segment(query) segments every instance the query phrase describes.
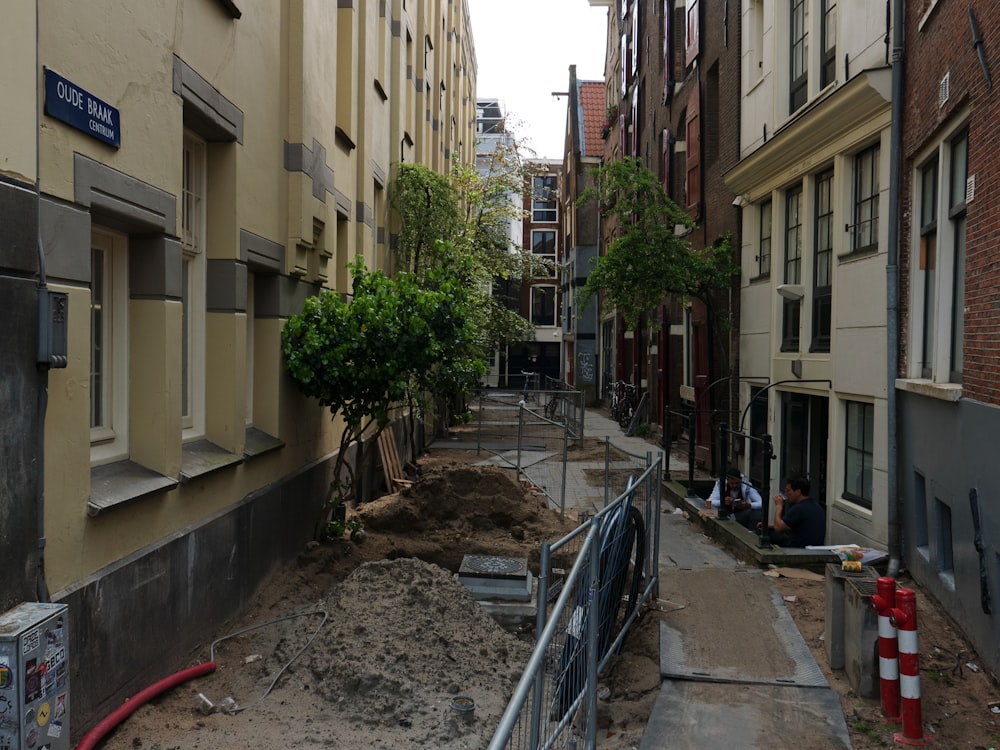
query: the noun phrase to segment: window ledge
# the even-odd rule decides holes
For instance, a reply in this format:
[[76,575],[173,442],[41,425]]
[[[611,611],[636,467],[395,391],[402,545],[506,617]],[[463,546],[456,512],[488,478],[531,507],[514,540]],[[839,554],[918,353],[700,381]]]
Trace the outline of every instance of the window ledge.
[[242,462],[244,457],[229,452],[207,440],[199,440],[184,444],[182,451],[182,463],[180,475],[180,483],[185,483],[208,474]]
[[130,461],[126,460],[91,468],[91,495],[88,501],[88,515],[93,517],[131,501],[171,490],[179,484],[177,480],[160,474]]
[[894,386],[899,390],[909,392],[927,397],[950,402],[958,402],[962,397],[962,384],[950,383],[938,383],[924,379],[897,379]]
[[286,444],[281,440],[253,427],[246,428],[244,454],[245,458],[249,459],[280,449]]
[[855,250],[845,253],[836,255],[839,263],[847,263],[875,256],[878,254],[878,245],[872,245],[867,247]]

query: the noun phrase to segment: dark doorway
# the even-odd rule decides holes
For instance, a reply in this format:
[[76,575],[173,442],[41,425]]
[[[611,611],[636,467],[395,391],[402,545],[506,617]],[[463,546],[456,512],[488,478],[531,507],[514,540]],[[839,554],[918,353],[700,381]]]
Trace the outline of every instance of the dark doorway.
[[790,474],[798,473],[807,477],[811,484],[811,496],[825,508],[826,502],[826,469],[829,413],[828,398],[797,393],[783,392],[781,396],[781,435],[779,484]]

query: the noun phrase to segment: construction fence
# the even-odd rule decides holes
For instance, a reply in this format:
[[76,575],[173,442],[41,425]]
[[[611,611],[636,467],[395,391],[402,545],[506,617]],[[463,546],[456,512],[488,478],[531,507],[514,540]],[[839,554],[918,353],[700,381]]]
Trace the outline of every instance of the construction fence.
[[550,461],[560,461],[564,468],[570,445],[583,445],[585,406],[585,394],[551,380],[545,390],[528,388],[521,390],[483,389],[473,396],[469,404],[476,426],[476,450],[495,455],[544,492],[556,507],[565,508],[565,470],[561,476],[552,476]]
[[488,748],[492,750],[537,750],[541,748],[595,748],[597,732],[597,679],[612,656],[616,654],[644,605],[658,594],[658,572],[662,458],[662,453],[641,471],[636,470],[625,481],[624,491],[565,538],[542,546],[537,598],[536,646]]

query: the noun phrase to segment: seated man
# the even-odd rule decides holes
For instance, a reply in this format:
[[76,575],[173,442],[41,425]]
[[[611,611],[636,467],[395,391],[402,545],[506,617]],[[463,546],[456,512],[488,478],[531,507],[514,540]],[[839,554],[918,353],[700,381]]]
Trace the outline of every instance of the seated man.
[[785,492],[774,496],[775,511],[774,523],[769,526],[771,543],[784,547],[802,547],[823,545],[825,540],[825,510],[809,496],[810,484],[808,479],[798,476],[793,476],[786,479]]
[[759,493],[743,476],[738,468],[730,467],[726,474],[726,490],[724,495],[721,491],[720,480],[717,480],[710,496],[706,501],[706,508],[723,508],[731,514],[735,520],[750,530],[756,528],[761,519],[762,499]]

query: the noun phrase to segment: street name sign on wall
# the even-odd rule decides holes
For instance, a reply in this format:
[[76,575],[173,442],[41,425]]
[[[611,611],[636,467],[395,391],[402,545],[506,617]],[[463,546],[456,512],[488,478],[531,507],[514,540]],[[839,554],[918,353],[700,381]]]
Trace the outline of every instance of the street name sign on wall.
[[44,113],[116,148],[121,146],[120,114],[118,109],[112,106],[46,67],[44,71],[45,87]]

